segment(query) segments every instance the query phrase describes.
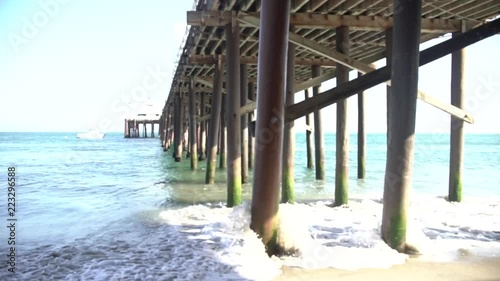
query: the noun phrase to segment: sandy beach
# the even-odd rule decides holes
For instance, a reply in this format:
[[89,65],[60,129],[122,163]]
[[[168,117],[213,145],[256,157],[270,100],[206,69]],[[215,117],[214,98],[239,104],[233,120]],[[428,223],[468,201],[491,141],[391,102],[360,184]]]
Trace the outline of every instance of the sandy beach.
[[369,281],[373,280],[394,281],[476,281],[500,281],[500,258],[466,257],[454,262],[441,263],[435,262],[427,262],[412,258],[403,265],[394,266],[389,269],[364,269],[356,271],[349,271],[333,269],[307,270],[287,267],[283,268],[284,274],[272,281],[325,280],[336,280],[351,281],[358,280]]

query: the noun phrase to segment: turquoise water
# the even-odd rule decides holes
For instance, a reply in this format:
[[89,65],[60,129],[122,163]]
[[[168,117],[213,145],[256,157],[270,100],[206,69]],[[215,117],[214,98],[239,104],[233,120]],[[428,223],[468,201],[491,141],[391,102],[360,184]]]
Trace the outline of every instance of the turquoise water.
[[[148,223],[162,210],[177,208],[190,204],[209,202],[218,205],[225,200],[225,172],[219,169],[215,186],[204,185],[205,162],[200,162],[198,171],[190,171],[188,159],[180,163],[174,162],[170,152],[163,152],[158,139],[124,139],[121,133],[108,134],[103,140],[84,140],[75,138],[76,133],[0,133],[0,161],[2,168],[0,179],[6,184],[8,167],[15,167],[17,174],[17,214],[18,222],[17,235],[20,263],[30,261],[29,253],[38,251],[40,255],[44,255],[44,247],[48,247],[47,255],[57,247],[74,246],[78,239],[89,239],[100,234],[104,244],[117,235],[141,235],[159,231]],[[500,196],[500,135],[467,135],[465,140],[464,189],[465,196],[494,197]],[[441,135],[417,134],[413,178],[413,194],[432,197],[447,195],[448,181],[449,135]],[[305,134],[297,134],[295,162],[297,198],[302,199],[331,199],[334,193],[335,145],[335,134],[326,134],[325,139],[326,181],[315,181],[314,169],[306,169]],[[367,178],[363,180],[356,179],[356,135],[351,135],[350,172],[349,176],[350,192],[353,197],[370,194],[376,197],[382,196],[386,149],[385,134],[368,134],[367,139]],[[4,188],[0,205],[2,220],[6,218],[7,192]],[[247,183],[244,187],[245,198],[249,199],[251,185]],[[7,237],[6,228],[1,228],[0,237]],[[0,249],[4,254],[7,244],[1,241]]]

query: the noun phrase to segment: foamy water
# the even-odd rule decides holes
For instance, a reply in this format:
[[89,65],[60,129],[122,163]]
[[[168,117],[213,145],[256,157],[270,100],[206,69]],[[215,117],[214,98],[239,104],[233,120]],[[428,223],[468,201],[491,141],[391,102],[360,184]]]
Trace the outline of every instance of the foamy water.
[[[348,207],[331,208],[329,201],[288,205],[280,204],[280,239],[300,250],[302,254],[295,257],[268,257],[261,242],[249,228],[249,203],[233,208],[209,204],[191,206],[175,209],[140,213],[126,220],[117,221],[89,236],[64,245],[47,245],[20,252],[18,279],[23,280],[45,280],[49,279],[82,280],[270,280],[281,274],[282,265],[311,269],[326,268],[353,270],[364,268],[389,268],[394,265],[405,263],[408,257],[389,248],[379,236],[382,206],[377,199],[364,198],[350,201]],[[498,199],[471,199],[459,204],[450,203],[441,198],[418,198],[412,201],[409,237],[409,242],[419,246],[422,253],[421,259],[433,261],[451,261],[463,255],[500,257],[500,220]],[[7,275],[2,271],[0,279],[7,280]]]
[[[225,170],[217,170],[216,185],[203,185],[205,175],[203,162],[195,173],[189,169],[189,161],[174,163],[170,152],[164,153],[156,139],[123,139],[122,134],[112,134],[96,142],[78,140],[72,135],[56,133],[36,134],[10,134],[0,134],[0,158],[9,165],[15,165],[18,172],[17,193],[16,276],[11,275],[0,266],[0,280],[269,280],[281,273],[283,266],[307,268],[337,268],[349,270],[364,268],[386,268],[407,262],[409,258],[392,250],[380,239],[381,201],[385,163],[385,135],[370,135],[367,178],[363,180],[355,179],[355,166],[351,166],[349,207],[331,208],[328,201],[316,201],[334,197],[334,146],[327,146],[326,159],[327,177],[325,181],[314,181],[314,170],[305,168],[305,151],[298,149],[296,155],[296,196],[307,203],[280,206],[280,239],[287,245],[301,250],[301,255],[287,258],[268,257],[261,242],[249,228],[249,205],[233,208],[223,207],[226,196]],[[438,197],[446,192],[448,169],[448,145],[445,138],[435,146],[430,138],[422,137],[434,157],[431,164],[425,156],[416,154],[410,220],[409,242],[419,247],[423,254],[418,258],[428,261],[451,261],[462,256],[500,256],[500,237],[498,175],[500,136],[473,136],[468,138],[464,178],[464,202],[459,204],[449,203]],[[0,243],[0,263],[6,263],[7,243]],[[244,184],[244,198],[251,199],[251,184]],[[0,237],[8,237],[4,226],[0,231]],[[334,135],[325,135],[325,141],[334,141]],[[0,208],[6,210],[6,200],[0,200]],[[295,276],[295,280],[308,280],[303,276]]]

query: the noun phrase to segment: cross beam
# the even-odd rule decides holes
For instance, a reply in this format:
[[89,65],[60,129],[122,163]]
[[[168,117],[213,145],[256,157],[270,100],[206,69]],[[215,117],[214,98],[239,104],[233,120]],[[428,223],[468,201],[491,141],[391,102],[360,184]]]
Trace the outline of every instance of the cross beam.
[[[339,63],[364,74],[371,72],[377,69],[372,65],[363,63],[339,52],[333,50],[320,44],[292,32],[289,32],[289,41],[295,44]],[[457,118],[469,123],[473,123],[472,117],[463,110],[454,106],[441,101],[421,91],[418,91],[418,98],[423,101]],[[243,21],[255,27],[259,27],[260,23],[259,17],[248,16],[242,19],[238,17],[238,20]],[[391,86],[390,80],[381,81]]]
[[[343,15],[325,14],[309,12],[310,13],[292,13],[290,17],[290,24],[298,28],[319,28],[328,29],[343,26],[349,26],[351,30],[374,31],[382,31],[393,26],[393,17],[369,16],[357,16]],[[231,11],[187,11],[187,24],[194,26],[223,26],[229,23],[231,19]],[[434,19],[422,18],[422,26],[421,31],[424,33],[443,33],[461,31],[462,20],[458,19]],[[240,12],[236,17],[241,23],[242,27],[254,26],[247,22],[247,18],[260,17],[260,12],[252,12],[246,13]]]
[[[341,84],[334,88],[304,101],[288,107],[286,111],[286,120],[294,120],[312,112],[335,103],[340,100],[344,99],[356,94],[361,91],[365,90],[390,79],[391,75],[391,66],[385,66],[346,83]],[[420,52],[420,57],[419,66],[421,66],[475,43],[500,32],[500,19],[496,19],[481,26],[445,41]],[[466,115],[459,118],[469,123],[473,123],[473,119],[470,116]]]
[[[321,58],[312,58],[296,57],[295,60],[295,64],[305,66],[320,65],[323,67],[334,67],[337,63],[329,59]],[[218,56],[212,55],[199,55],[193,54],[189,56],[188,61],[189,64],[214,64],[217,60]],[[258,56],[240,56],[240,63],[245,64],[256,65],[258,61]],[[221,56],[222,60],[225,61],[225,56]]]

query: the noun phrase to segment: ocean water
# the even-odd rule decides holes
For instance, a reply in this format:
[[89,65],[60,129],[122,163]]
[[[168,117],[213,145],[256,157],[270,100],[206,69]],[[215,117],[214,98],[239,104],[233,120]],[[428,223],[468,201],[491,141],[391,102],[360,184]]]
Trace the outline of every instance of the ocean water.
[[[280,274],[282,265],[310,268],[330,267],[351,270],[362,268],[385,268],[406,262],[407,256],[389,249],[379,237],[386,150],[385,134],[369,134],[367,140],[367,179],[356,180],[356,136],[351,134],[351,145],[349,186],[351,199],[348,207],[329,208],[334,193],[335,135],[327,134],[325,139],[326,181],[316,181],[314,171],[306,168],[305,134],[297,134],[296,172],[296,191],[300,204],[282,204],[280,208],[280,239],[302,251],[300,256],[283,258],[267,257],[259,240],[249,228],[249,204],[252,185],[244,184],[245,205],[234,208],[225,208],[225,171],[218,170],[215,185],[204,185],[205,162],[199,162],[199,171],[190,171],[188,159],[175,163],[170,152],[163,152],[158,139],[124,139],[122,133],[108,134],[103,140],[84,140],[75,138],[76,133],[0,133],[0,161],[3,171],[0,178],[4,183],[0,203],[1,220],[7,226],[7,167],[16,167],[16,274],[7,271],[8,228],[0,227],[0,280],[269,280]],[[444,201],[448,185],[449,135],[422,134],[417,136],[413,178],[409,241],[421,248],[423,260],[448,261],[464,256],[500,257],[500,135],[465,135],[464,202],[459,204]]]

